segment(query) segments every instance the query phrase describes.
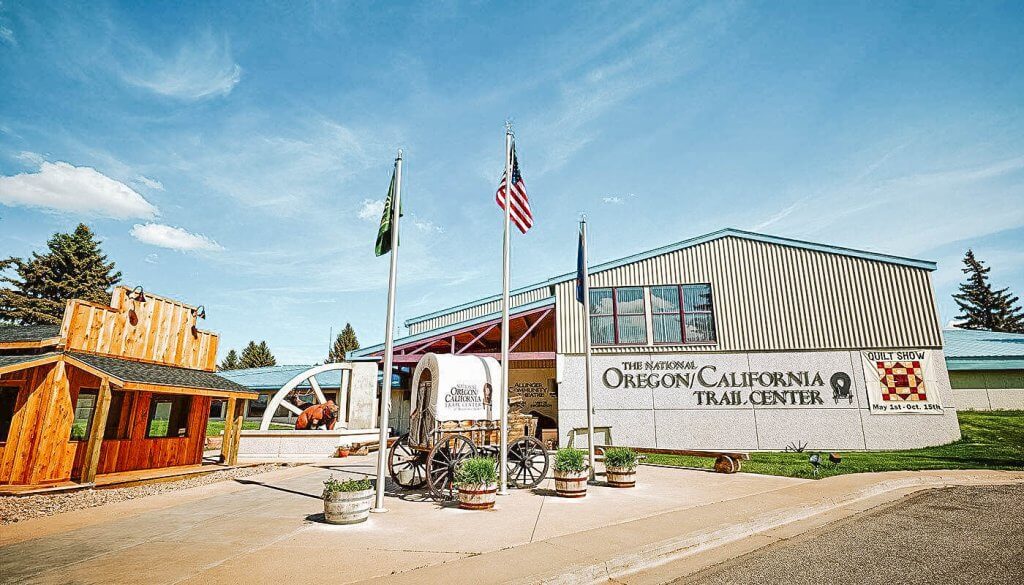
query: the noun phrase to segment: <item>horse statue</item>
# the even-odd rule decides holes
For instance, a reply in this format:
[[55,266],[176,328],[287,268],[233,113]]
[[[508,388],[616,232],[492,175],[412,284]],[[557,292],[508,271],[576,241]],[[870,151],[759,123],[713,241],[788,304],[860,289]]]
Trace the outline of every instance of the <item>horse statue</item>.
[[297,419],[295,425],[295,430],[309,430],[316,429],[322,426],[329,430],[333,430],[338,419],[340,410],[333,400],[328,400],[326,403],[312,406],[304,409]]

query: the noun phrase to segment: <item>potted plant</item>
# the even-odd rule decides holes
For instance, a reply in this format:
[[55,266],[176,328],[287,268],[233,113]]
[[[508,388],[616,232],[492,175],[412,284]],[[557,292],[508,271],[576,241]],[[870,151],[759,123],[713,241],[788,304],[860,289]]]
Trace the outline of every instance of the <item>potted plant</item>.
[[610,447],[604,451],[604,461],[607,482],[609,486],[620,488],[634,487],[636,482],[636,469],[639,457],[636,451],[627,447]]
[[363,522],[368,518],[374,495],[374,486],[368,479],[357,479],[335,480],[332,475],[324,484],[323,500],[325,521],[332,524],[353,524]]
[[493,509],[496,498],[498,476],[495,459],[488,457],[471,457],[460,462],[455,474],[454,481],[457,488],[460,508],[476,510]]
[[587,455],[585,451],[578,449],[567,447],[560,449],[556,452],[554,466],[555,489],[558,496],[576,498],[585,496],[590,472],[589,466],[586,461]]

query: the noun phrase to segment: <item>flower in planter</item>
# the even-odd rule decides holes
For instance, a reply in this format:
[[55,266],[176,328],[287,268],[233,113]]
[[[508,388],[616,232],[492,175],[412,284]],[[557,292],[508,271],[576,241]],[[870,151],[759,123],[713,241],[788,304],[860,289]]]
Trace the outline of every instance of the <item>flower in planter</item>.
[[606,467],[610,467],[629,470],[635,469],[639,458],[637,453],[633,449],[626,447],[611,447],[605,450],[604,457],[604,463]]
[[367,479],[353,479],[337,480],[331,475],[328,480],[324,481],[324,498],[331,494],[345,492],[355,492],[373,489],[372,483]]
[[584,450],[568,447],[558,449],[555,456],[554,467],[555,471],[578,474],[588,470],[587,458],[587,454]]

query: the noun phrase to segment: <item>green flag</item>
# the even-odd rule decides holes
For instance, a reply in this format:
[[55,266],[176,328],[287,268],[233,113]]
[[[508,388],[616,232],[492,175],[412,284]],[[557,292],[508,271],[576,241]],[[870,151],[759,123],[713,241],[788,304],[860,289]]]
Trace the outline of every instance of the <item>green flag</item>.
[[[392,177],[387,196],[384,203],[384,207],[375,246],[375,252],[378,257],[390,252],[392,243],[392,219],[394,216],[392,208],[393,204],[396,186],[396,175],[394,170]],[[398,216],[403,215],[399,206]]]

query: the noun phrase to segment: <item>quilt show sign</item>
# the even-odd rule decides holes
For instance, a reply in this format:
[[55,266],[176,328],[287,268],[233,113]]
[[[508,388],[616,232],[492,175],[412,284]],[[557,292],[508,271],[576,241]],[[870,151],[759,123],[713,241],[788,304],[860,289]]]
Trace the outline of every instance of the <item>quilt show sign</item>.
[[894,351],[862,351],[862,363],[871,413],[880,414],[898,414],[902,413],[923,414],[943,414],[938,394],[938,388],[929,381],[931,371],[931,352],[924,350],[898,350]]

